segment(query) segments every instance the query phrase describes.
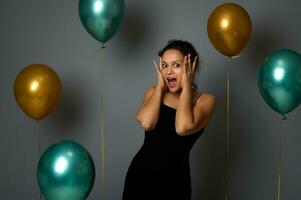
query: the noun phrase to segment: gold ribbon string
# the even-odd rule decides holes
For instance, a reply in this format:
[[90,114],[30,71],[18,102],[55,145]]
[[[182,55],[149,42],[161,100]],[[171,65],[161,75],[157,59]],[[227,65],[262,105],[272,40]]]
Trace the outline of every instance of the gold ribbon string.
[[[37,161],[36,168],[37,169],[39,161],[41,158],[41,135],[40,135],[41,133],[40,128],[40,124],[38,120],[34,121],[37,123],[37,131],[38,147],[38,157]],[[43,200],[43,196],[41,191],[39,187],[40,194],[39,195],[39,199],[42,200]]]
[[102,171],[102,179],[103,193],[104,195],[105,189],[105,161],[104,144],[104,100],[103,96],[104,90],[103,72],[104,56],[104,50],[105,46],[104,45],[101,47],[100,54],[100,75],[101,87],[100,98],[101,102],[100,111],[100,116],[101,134],[101,153]]
[[[229,168],[230,162],[229,164],[230,158],[230,122],[229,118],[230,116],[230,70],[228,67],[227,76],[227,127],[226,144],[226,179],[226,185],[225,196],[225,200],[228,200],[228,196],[229,196],[228,192],[229,186],[229,172],[230,166]],[[230,62],[231,62],[231,59],[227,60]]]
[[283,123],[283,127],[284,127],[280,133],[279,139],[280,137],[279,146],[279,156],[278,165],[277,182],[277,200],[280,200],[281,198],[281,178],[282,162],[282,147],[283,149],[282,144],[283,146],[282,141],[282,135],[284,131],[285,130],[288,130],[286,129],[285,128],[285,126],[287,122],[287,118],[285,117],[281,120],[285,123]]
[[281,137],[282,133],[280,133],[280,138],[279,153],[278,169],[277,182],[277,200],[280,200],[281,190],[281,176],[282,160],[282,135]]

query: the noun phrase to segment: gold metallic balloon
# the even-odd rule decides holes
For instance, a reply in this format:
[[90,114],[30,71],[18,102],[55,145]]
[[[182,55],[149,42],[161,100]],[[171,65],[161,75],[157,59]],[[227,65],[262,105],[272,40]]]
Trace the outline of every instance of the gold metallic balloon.
[[26,67],[20,71],[16,78],[14,85],[14,95],[17,103],[24,112],[30,117],[35,120],[39,120],[47,116],[51,112],[58,102],[61,92],[61,82],[56,72],[46,65],[42,64],[33,64]]
[[214,9],[214,10],[210,15],[207,24],[207,30],[209,38],[214,47],[221,53],[231,58],[238,57],[243,48],[245,47],[249,40],[251,35],[252,29],[252,24],[251,19],[245,9],[238,5],[233,3],[226,3],[221,5]]

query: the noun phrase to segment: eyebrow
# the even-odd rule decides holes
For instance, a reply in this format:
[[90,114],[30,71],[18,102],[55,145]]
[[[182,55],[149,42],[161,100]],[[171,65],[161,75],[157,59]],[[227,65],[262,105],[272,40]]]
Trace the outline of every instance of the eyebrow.
[[[180,60],[173,60],[175,61],[170,61],[173,62],[180,62]],[[162,60],[162,62],[167,62],[163,60]]]

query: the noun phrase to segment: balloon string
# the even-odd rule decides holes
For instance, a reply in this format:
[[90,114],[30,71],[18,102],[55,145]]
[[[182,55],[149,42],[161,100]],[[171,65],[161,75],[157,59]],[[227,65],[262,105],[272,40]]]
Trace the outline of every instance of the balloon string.
[[105,161],[104,144],[104,105],[103,91],[104,89],[103,72],[104,48],[105,48],[104,44],[103,44],[100,51],[100,55],[101,63],[100,69],[101,87],[101,92],[100,96],[101,102],[101,114],[100,118],[101,128],[101,151],[102,171],[102,177],[103,193],[104,195],[105,187]]
[[226,170],[226,185],[225,200],[228,200],[228,196],[229,180],[229,171],[230,151],[230,129],[229,125],[230,107],[230,71],[228,67],[227,78],[227,132],[226,147],[227,157]]
[[[279,155],[278,171],[277,184],[277,200],[280,200],[281,184],[281,167],[282,157],[281,159],[282,155],[281,157],[282,148],[281,139],[280,139]],[[281,135],[281,133],[279,134]],[[279,137],[281,138],[281,136]]]
[[279,152],[278,168],[277,181],[277,200],[280,200],[281,190],[281,171],[282,155],[282,132],[280,132],[280,137]]
[[[38,163],[41,157],[41,138],[40,134],[41,134],[40,128],[40,124],[38,120],[36,121],[37,123],[38,131],[37,135],[38,139],[38,159],[37,166],[38,168]],[[40,200],[43,200],[42,193],[40,189],[40,193],[39,196]]]
[[40,131],[41,133],[40,129],[40,125],[39,121],[37,121],[38,129],[38,156],[40,160],[41,154],[41,144]]
[[[281,178],[282,162],[282,147],[283,149],[282,144],[282,137],[283,131],[281,131],[280,134],[279,139],[280,137],[279,152],[278,168],[277,181],[277,200],[280,200],[281,198]],[[283,115],[285,118],[281,120],[284,122],[285,125],[287,122],[287,118]],[[287,128],[283,128],[282,130],[287,130]]]

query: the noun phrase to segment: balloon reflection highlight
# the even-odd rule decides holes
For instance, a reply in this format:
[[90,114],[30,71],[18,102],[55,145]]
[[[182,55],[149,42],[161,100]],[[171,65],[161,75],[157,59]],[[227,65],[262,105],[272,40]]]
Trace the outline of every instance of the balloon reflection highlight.
[[63,157],[59,157],[57,161],[55,163],[55,171],[59,174],[64,174],[62,173],[66,172],[66,170],[68,166],[68,161],[67,159]]
[[33,92],[37,91],[38,87],[39,87],[39,83],[37,81],[33,81],[30,87],[31,92]]
[[101,12],[103,8],[103,2],[101,1],[96,1],[94,4],[94,11],[96,14]]
[[221,23],[221,27],[224,29],[227,29],[229,25],[229,20],[227,19],[222,19]]
[[284,75],[284,69],[282,68],[276,68],[274,72],[274,76],[275,80],[280,81],[283,79]]

